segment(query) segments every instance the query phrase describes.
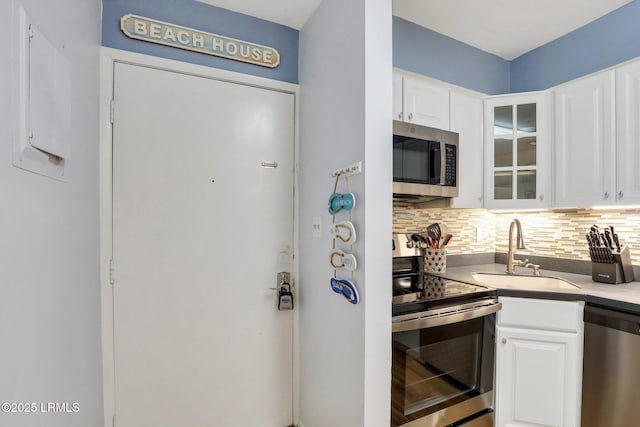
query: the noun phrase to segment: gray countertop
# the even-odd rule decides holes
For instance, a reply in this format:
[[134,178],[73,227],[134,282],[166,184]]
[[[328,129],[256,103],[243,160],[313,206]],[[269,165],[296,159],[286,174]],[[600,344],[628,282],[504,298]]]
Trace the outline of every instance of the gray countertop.
[[[545,276],[561,278],[576,284],[580,288],[572,289],[550,289],[538,290],[534,289],[491,286],[497,290],[499,295],[506,296],[563,300],[580,300],[610,308],[640,314],[640,282],[635,282],[612,285],[592,281],[591,276],[547,270],[541,270],[541,276]],[[482,272],[504,274],[506,268],[504,264],[480,264],[476,265],[448,267],[445,273],[437,274],[437,276],[470,283],[481,284],[472,278],[472,273]],[[522,276],[531,276],[530,272],[524,270]],[[517,280],[516,274],[513,281]]]

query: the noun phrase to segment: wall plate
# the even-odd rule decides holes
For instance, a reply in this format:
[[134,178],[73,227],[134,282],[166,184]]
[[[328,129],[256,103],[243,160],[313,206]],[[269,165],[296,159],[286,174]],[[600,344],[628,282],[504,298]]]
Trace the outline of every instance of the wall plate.
[[12,47],[13,64],[12,77],[12,102],[17,116],[13,120],[13,166],[61,181],[65,181],[65,167],[70,151],[71,103],[71,68],[69,62],[42,32],[38,28],[21,4],[14,1],[13,8],[15,26],[13,30]]

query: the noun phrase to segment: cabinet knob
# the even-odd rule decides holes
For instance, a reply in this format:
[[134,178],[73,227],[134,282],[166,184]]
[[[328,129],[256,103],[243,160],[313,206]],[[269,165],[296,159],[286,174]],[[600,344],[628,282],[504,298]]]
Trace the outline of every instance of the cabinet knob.
[[409,113],[408,118],[410,120],[412,120],[413,116],[413,113]]
[[540,194],[539,199],[541,201],[545,200],[544,199],[544,195],[542,194]]
[[401,120],[402,120],[403,116],[403,114],[401,113],[398,114],[398,119]]
[[603,197],[605,200],[609,198],[609,192],[605,191],[603,195]]
[[501,344],[507,344],[507,340],[506,338],[502,338],[501,342],[503,343]]
[[621,189],[618,193],[618,198],[621,199],[622,199],[624,195],[622,190]]

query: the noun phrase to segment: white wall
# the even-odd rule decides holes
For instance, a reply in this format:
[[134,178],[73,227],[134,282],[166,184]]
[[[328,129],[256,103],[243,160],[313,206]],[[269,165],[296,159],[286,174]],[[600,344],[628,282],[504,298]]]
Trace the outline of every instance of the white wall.
[[366,201],[365,213],[366,251],[365,276],[367,299],[365,309],[365,404],[364,427],[388,427],[390,420],[391,344],[392,248],[391,241],[392,215],[392,113],[392,2],[388,0],[370,0],[366,2],[365,19],[365,139],[364,143],[366,171],[365,180]]
[[[362,0],[356,1],[324,0],[300,33],[300,175],[299,180],[300,216],[300,421],[307,427],[388,426],[390,417],[391,309],[391,247],[390,243],[392,194],[391,147],[391,0]],[[351,178],[351,189],[356,194],[357,204],[352,216],[359,236],[354,249],[359,266],[355,279],[363,302],[356,306],[348,303],[330,289],[329,281],[333,273],[327,261],[332,241],[328,231],[332,218],[327,212],[327,200],[333,189],[332,170],[363,160],[364,174]],[[312,238],[312,216],[322,216],[324,228],[322,239]],[[347,192],[343,181],[338,191]],[[350,278],[349,274],[341,273],[340,278]]]
[[46,35],[57,45],[64,44],[64,52],[70,60],[73,75],[71,157],[66,170],[67,183],[61,183],[12,166],[12,125],[16,119],[16,112],[11,103],[11,50],[13,34],[12,0],[1,0],[0,5],[0,55],[3,59],[0,66],[0,168],[0,402],[66,402],[79,404],[79,412],[66,414],[39,413],[21,414],[0,412],[0,426],[15,427],[89,427],[102,425],[99,275],[98,204],[98,48],[100,37],[101,0],[23,0],[24,6]]

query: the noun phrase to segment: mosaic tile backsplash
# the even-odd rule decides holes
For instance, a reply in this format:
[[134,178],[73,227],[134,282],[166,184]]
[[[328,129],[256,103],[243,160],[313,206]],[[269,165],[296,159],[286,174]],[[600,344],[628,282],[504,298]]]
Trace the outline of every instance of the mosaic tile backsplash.
[[516,217],[520,220],[527,249],[517,253],[569,259],[590,260],[585,236],[593,224],[597,224],[601,227],[613,225],[621,243],[629,246],[633,264],[640,265],[640,209],[547,211],[539,212],[494,212],[482,209],[461,209],[439,208],[420,209],[410,204],[394,202],[393,232],[417,232],[424,234],[427,226],[433,222],[444,223],[453,237],[447,248],[448,254],[465,254],[495,252],[508,252],[508,231],[511,220]]

